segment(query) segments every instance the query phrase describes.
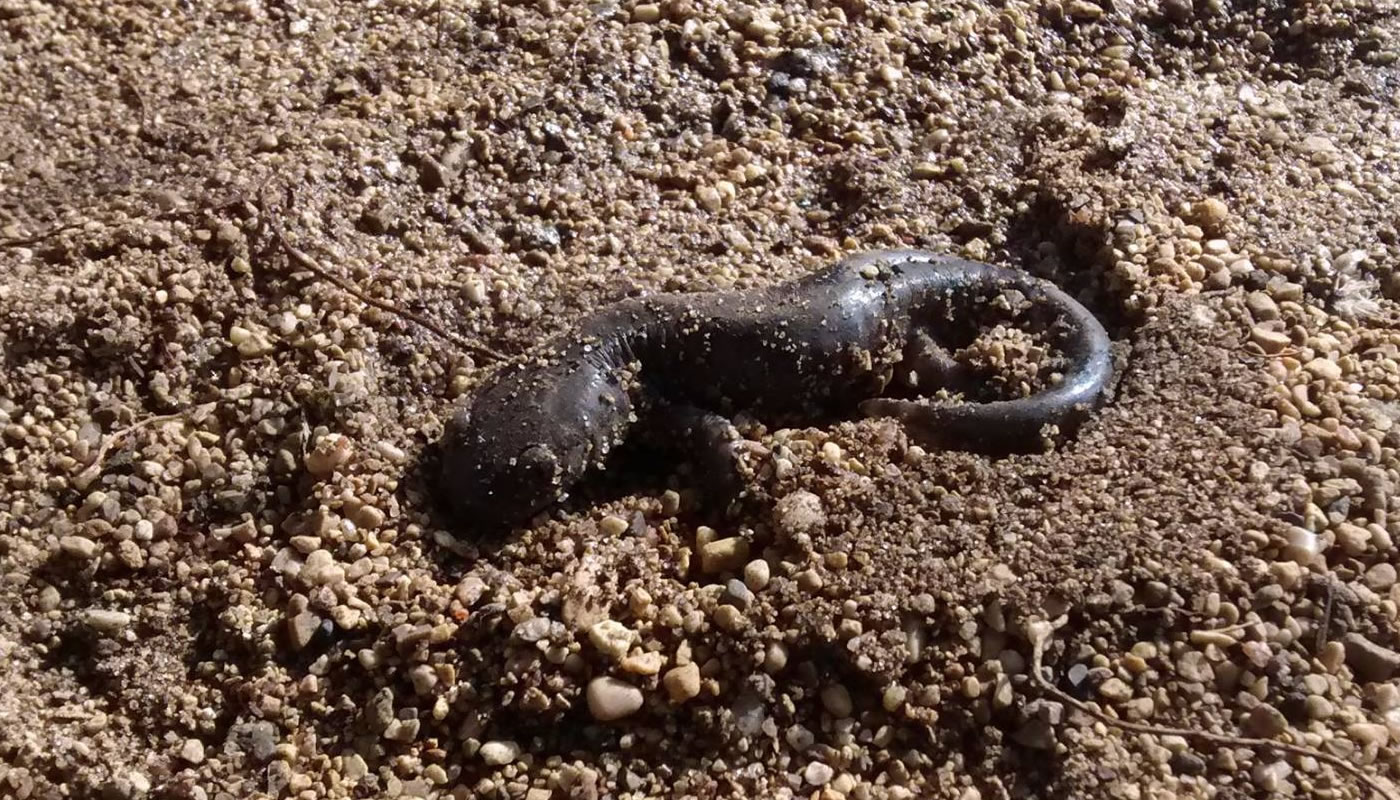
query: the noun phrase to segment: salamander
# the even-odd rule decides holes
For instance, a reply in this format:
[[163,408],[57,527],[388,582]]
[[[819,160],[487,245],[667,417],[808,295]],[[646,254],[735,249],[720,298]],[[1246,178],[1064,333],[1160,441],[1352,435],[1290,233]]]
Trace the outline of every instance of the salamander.
[[[486,529],[519,524],[566,498],[588,471],[603,468],[610,453],[647,422],[700,453],[701,474],[724,493],[736,490],[735,431],[726,416],[743,410],[764,421],[804,423],[856,413],[897,418],[916,442],[981,450],[1023,450],[1043,442],[1042,431],[1049,424],[1068,434],[1098,403],[1112,372],[1110,338],[1091,312],[1051,283],[1009,269],[920,250],[888,250],[857,254],[795,281],[755,290],[663,294],[623,300],[585,317],[573,329],[496,370],[448,420],[443,440],[441,490],[460,521]],[[939,388],[957,387],[968,378],[933,334],[939,330],[977,330],[965,318],[981,304],[1019,302],[1045,323],[1047,336],[1068,363],[1050,388],[1026,397],[956,404],[933,404],[916,397]]]

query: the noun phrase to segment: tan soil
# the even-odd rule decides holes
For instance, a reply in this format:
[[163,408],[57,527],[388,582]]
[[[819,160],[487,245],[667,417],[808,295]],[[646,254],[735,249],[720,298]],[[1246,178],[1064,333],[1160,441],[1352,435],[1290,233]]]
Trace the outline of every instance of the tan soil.
[[[950,797],[1358,797],[1400,776],[1400,584],[1396,583],[1400,277],[1400,11],[1394,3],[912,3],[853,0],[770,6],[711,3],[150,2],[0,0],[0,662],[0,797]],[[753,495],[738,518],[718,523],[690,504],[687,472],[603,478],[578,502],[501,541],[476,539],[438,515],[430,479],[443,419],[493,365],[479,347],[513,356],[604,302],[640,292],[752,286],[792,278],[853,250],[915,245],[1018,266],[1071,287],[1114,328],[1121,376],[1105,409],[1081,432],[1045,453],[999,458],[918,449],[891,421],[853,421],[799,431],[746,426]],[[1102,718],[1276,740],[1293,751],[1121,730]],[[1034,621],[1055,623],[1043,656],[1055,694],[1030,677]],[[275,246],[274,224],[334,281]],[[418,315],[451,338],[376,305]]]

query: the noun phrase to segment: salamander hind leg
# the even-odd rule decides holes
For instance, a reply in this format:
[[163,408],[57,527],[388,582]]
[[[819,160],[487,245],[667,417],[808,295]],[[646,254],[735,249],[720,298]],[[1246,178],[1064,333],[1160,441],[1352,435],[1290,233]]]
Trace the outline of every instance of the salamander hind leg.
[[966,367],[956,360],[949,351],[926,331],[920,329],[911,333],[896,378],[902,387],[914,392],[926,392],[942,389],[961,391],[969,385],[970,376]]

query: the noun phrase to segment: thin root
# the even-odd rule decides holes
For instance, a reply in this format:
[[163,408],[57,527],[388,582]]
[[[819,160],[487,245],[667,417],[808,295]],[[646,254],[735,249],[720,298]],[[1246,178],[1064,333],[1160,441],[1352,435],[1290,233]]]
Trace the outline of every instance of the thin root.
[[189,417],[204,416],[214,409],[217,403],[211,402],[197,406],[193,409],[164,415],[149,417],[113,433],[101,444],[92,463],[75,477],[73,483],[80,489],[85,489],[101,474],[107,454],[115,444],[137,430],[154,425],[183,420]]
[[1045,648],[1050,638],[1052,626],[1049,622],[1034,623],[1028,631],[1033,648],[1032,671],[1033,680],[1045,693],[1106,725],[1130,732],[1158,736],[1177,736],[1187,739],[1248,748],[1280,750],[1298,756],[1309,757],[1328,764],[1352,776],[1376,795],[1387,800],[1400,800],[1396,795],[1374,777],[1346,760],[1310,747],[1268,739],[1221,734],[1199,730],[1151,725],[1126,721],[1112,717],[1072,697],[1049,682],[1044,676],[1042,667]]
[[308,254],[291,244],[284,235],[276,216],[266,205],[262,203],[262,210],[275,240],[296,264],[329,282],[366,304],[416,324],[475,355],[496,361],[506,361],[506,356],[483,345],[471,342],[448,331],[436,323],[420,315],[400,308],[390,303],[367,295],[352,283],[326,270]]

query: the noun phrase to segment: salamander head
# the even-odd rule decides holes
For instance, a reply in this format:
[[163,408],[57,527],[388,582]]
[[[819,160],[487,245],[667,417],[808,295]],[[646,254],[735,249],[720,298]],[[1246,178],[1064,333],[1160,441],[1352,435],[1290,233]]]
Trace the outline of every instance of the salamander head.
[[460,409],[449,423],[444,442],[442,488],[457,520],[481,531],[491,531],[522,522],[560,499],[564,455],[532,435],[533,426],[495,424],[503,421],[473,419],[469,409]]

